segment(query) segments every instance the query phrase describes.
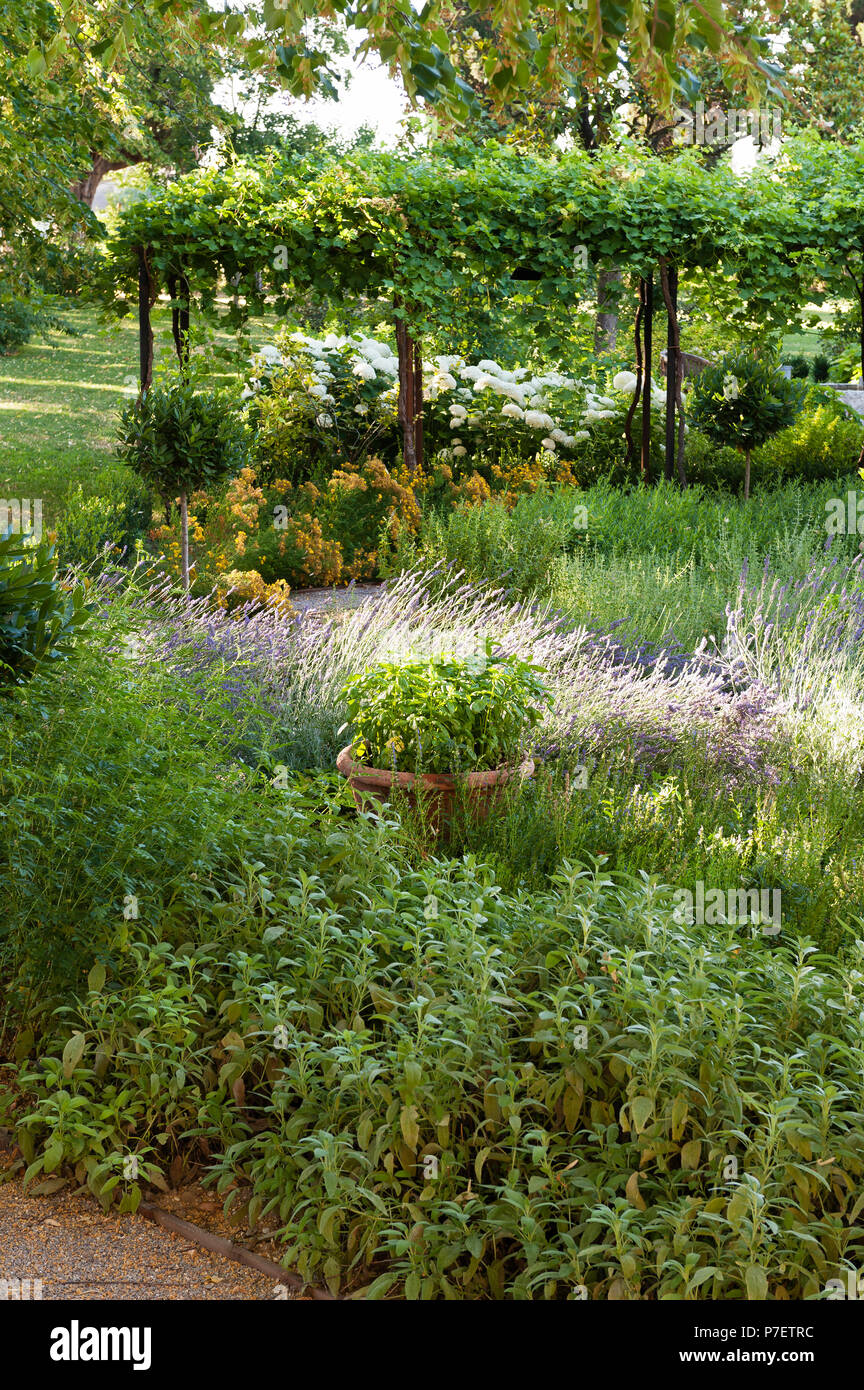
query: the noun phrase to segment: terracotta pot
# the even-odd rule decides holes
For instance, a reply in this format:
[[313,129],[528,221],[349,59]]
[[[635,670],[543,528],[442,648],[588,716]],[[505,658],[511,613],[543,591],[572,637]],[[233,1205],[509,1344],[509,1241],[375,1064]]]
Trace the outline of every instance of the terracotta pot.
[[401,771],[390,771],[368,767],[352,759],[352,746],[347,746],[337,756],[337,770],[349,781],[357,809],[368,809],[369,799],[387,803],[396,787],[405,797],[411,807],[417,804],[417,787],[422,787],[424,804],[428,807],[433,825],[451,819],[460,782],[465,789],[468,803],[478,819],[485,820],[507,784],[515,778],[522,780],[533,775],[535,763],[529,759],[518,767],[484,771],[473,771],[459,777],[451,774],[427,773],[417,774]]

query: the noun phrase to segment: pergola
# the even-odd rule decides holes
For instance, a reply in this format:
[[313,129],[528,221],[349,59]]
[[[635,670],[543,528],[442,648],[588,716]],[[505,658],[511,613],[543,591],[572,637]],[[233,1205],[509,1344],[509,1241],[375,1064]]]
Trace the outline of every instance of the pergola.
[[[635,449],[631,428],[641,401],[640,472],[650,482],[650,376],[656,308],[662,304],[666,317],[665,475],[684,484],[681,344],[677,308],[679,272],[698,267],[734,276],[743,300],[760,302],[766,315],[776,314],[781,296],[798,294],[798,268],[783,238],[791,213],[779,190],[776,199],[736,179],[724,165],[709,170],[694,157],[590,157],[580,152],[555,159],[529,157],[496,147],[460,161],[439,156],[365,155],[338,164],[287,171],[268,165],[237,165],[190,174],[155,197],[124,208],[110,246],[111,295],[128,309],[137,293],[142,392],[151,382],[153,346],[150,312],[163,287],[171,298],[173,335],[179,359],[185,361],[191,305],[212,311],[221,284],[236,290],[229,321],[237,323],[275,303],[289,308],[298,292],[373,292],[389,298],[399,357],[399,410],[405,462],[412,471],[422,460],[422,336],[455,329],[470,286],[482,285],[490,301],[502,302],[529,283],[540,300],[566,302],[600,265],[619,267],[637,278],[639,298],[633,339],[637,386],[625,428],[631,457]],[[591,268],[575,269],[579,253]]]

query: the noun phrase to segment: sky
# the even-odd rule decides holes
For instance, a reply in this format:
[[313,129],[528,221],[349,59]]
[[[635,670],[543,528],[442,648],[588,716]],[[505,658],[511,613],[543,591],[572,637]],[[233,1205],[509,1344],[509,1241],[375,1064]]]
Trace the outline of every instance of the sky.
[[[398,139],[407,108],[404,90],[377,59],[365,58],[361,61],[354,57],[344,61],[351,79],[339,101],[313,100],[309,102],[278,95],[267,105],[290,110],[298,120],[311,120],[323,128],[331,128],[345,136],[353,135],[362,125],[371,126],[377,133],[379,145],[393,146]],[[746,137],[736,142],[732,150],[732,167],[741,172],[752,166],[758,156],[758,150],[751,138]],[[210,0],[212,8],[224,8],[229,0]],[[245,8],[248,0],[230,0],[234,8]],[[411,0],[415,9],[421,8],[422,0]],[[221,83],[216,90],[218,99],[224,90]],[[358,34],[357,43],[363,36]]]
[[325,128],[333,126],[341,135],[351,135],[364,125],[372,126],[378,133],[378,143],[389,146],[393,145],[398,137],[406,106],[405,93],[381,64],[365,63],[352,65],[352,79],[343,97],[338,101],[313,100],[287,103],[298,119],[310,119]]

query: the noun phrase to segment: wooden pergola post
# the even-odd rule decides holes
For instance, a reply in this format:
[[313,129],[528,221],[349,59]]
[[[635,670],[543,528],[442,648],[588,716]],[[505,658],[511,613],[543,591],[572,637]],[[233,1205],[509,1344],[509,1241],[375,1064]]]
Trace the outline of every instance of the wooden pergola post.
[[642,425],[640,469],[642,479],[646,484],[651,482],[651,460],[650,456],[651,438],[651,390],[653,298],[653,275],[650,271],[642,283],[642,289],[644,309],[643,318],[643,367],[642,390]]
[[411,336],[406,320],[396,314],[396,334],[399,371],[399,387],[398,412],[403,438],[403,458],[409,472],[413,474],[423,465],[423,402],[422,357],[420,346]]
[[[665,463],[664,470],[667,478],[671,479],[676,471],[679,484],[686,488],[687,482],[684,462],[685,442],[685,424],[682,389],[683,367],[680,345],[680,329],[677,310],[678,302],[678,268],[661,258],[659,262],[661,286],[667,313],[668,324],[666,369],[667,373]],[[676,411],[677,415],[677,445],[676,440]]]
[[675,471],[675,420],[677,385],[680,368],[680,354],[675,322],[673,316],[677,311],[678,272],[676,267],[670,266],[667,272],[670,302],[672,311],[667,319],[666,384],[665,438],[665,450],[664,473],[667,480],[672,481]]
[[150,387],[152,383],[153,357],[154,350],[152,325],[150,318],[152,282],[148,265],[146,248],[138,247],[138,308],[139,330],[139,391],[142,396]]
[[172,274],[168,279],[168,289],[172,302],[172,334],[181,370],[185,370],[189,361],[190,291],[188,279],[181,267],[177,274]]

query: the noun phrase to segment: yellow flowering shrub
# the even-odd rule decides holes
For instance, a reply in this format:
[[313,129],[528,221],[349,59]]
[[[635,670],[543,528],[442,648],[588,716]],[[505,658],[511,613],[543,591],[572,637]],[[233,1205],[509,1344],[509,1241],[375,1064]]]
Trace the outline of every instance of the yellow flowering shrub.
[[219,605],[229,611],[248,603],[264,608],[275,608],[283,617],[293,616],[296,611],[290,601],[290,588],[283,579],[268,584],[256,570],[234,570],[220,576],[216,583],[215,590]]
[[[567,461],[545,452],[536,457],[473,461],[435,459],[411,475],[401,463],[392,470],[377,456],[335,469],[326,484],[294,483],[284,476],[262,481],[253,467],[244,467],[217,499],[198,494],[190,499],[190,564],[196,592],[205,592],[217,585],[220,593],[228,592],[228,577],[241,573],[251,577],[242,592],[263,602],[281,601],[290,588],[372,579],[379,573],[380,548],[387,554],[398,536],[417,532],[421,518],[420,502],[440,506],[477,506],[495,497],[511,508],[521,494],[533,492],[545,482],[573,482]],[[161,546],[168,569],[180,576],[180,528],[175,516],[173,524],[151,532],[151,538]],[[264,594],[280,583],[286,589]]]
[[417,530],[420,520],[420,509],[414,490],[403,481],[394,476],[380,459],[372,457],[363,462],[335,470],[328,482],[323,507],[332,534],[338,536],[343,555],[345,579],[374,578],[377,572],[377,548],[382,535],[393,539],[399,529]]

